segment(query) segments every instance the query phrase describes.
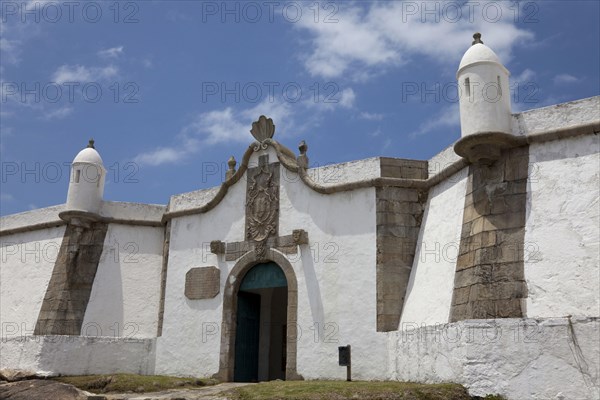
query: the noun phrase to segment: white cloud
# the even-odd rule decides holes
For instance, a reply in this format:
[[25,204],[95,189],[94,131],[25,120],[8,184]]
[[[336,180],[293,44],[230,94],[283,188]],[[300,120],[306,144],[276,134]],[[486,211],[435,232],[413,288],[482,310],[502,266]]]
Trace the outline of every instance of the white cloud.
[[555,84],[566,84],[579,82],[580,79],[572,75],[568,74],[564,73],[566,74],[560,74],[554,77],[553,80]]
[[133,159],[137,163],[152,166],[156,166],[171,163],[175,163],[179,160],[185,155],[184,151],[169,147],[159,147],[152,151],[140,154]]
[[61,119],[69,115],[73,112],[73,108],[68,106],[64,106],[55,110],[47,112],[44,114],[44,118],[47,119]]
[[318,96],[307,96],[306,99],[298,104],[307,109],[314,109],[320,112],[329,111],[333,111],[340,108],[349,109],[353,108],[355,104],[357,96],[354,90],[349,87],[339,91],[339,87],[335,86],[335,91],[330,90],[332,89],[324,90]]
[[346,108],[352,108],[356,99],[356,95],[352,88],[348,88],[343,90],[340,94],[340,99],[339,103],[341,107]]
[[520,74],[511,76],[510,80],[511,82],[511,92],[512,112],[521,112],[534,107],[538,107],[540,102],[541,91],[536,79],[537,79],[537,73],[530,69],[525,69]]
[[249,132],[252,122],[258,119],[259,115],[265,115],[273,119],[276,125],[276,131],[280,135],[285,132],[285,128],[289,128],[293,123],[291,116],[291,110],[288,103],[277,103],[266,100],[252,108],[246,109],[236,113],[230,106],[225,109],[203,113],[198,116],[195,121],[184,128],[183,133],[189,137],[201,137],[206,144],[216,144],[230,141],[234,141],[244,143],[251,139]]
[[[337,23],[315,23],[310,19],[303,19],[295,26],[308,31],[312,35],[310,51],[302,57],[306,68],[311,75],[332,78],[347,76],[356,81],[367,79],[378,71],[411,62],[414,55],[424,55],[440,63],[446,63],[454,67],[470,44],[472,34],[476,31],[482,32],[485,43],[489,44],[506,64],[510,59],[512,48],[518,41],[533,38],[533,33],[516,27],[513,20],[514,12],[509,9],[510,5],[494,1],[494,6],[503,7],[503,17],[497,21],[484,20],[482,10],[486,2],[479,2],[479,8],[470,12],[471,5],[464,4],[461,9],[463,18],[453,22],[450,15],[444,15],[444,8],[440,6],[439,21],[433,16],[419,12],[412,14],[407,11],[405,2],[376,2],[365,8],[352,3],[340,5]],[[417,8],[425,8],[426,2],[413,3]],[[468,21],[471,13],[473,17],[473,22]],[[434,5],[443,4],[435,1]]]
[[99,56],[105,58],[117,58],[123,53],[124,47],[125,46],[117,46],[119,47],[108,48],[110,49],[100,50],[98,53]]
[[513,84],[517,83],[520,84],[525,84],[534,81],[537,75],[536,72],[530,69],[524,69],[520,74],[512,76],[510,79]]
[[457,103],[443,108],[439,113],[420,125],[417,129],[409,135],[413,138],[417,136],[428,134],[434,130],[443,127],[456,127],[460,126],[459,104]]
[[236,111],[230,107],[220,110],[215,110],[202,113],[196,116],[191,123],[183,127],[177,136],[177,143],[172,146],[160,147],[149,152],[142,153],[135,157],[135,161],[141,164],[153,166],[176,163],[208,146],[229,142],[250,143],[252,139],[250,132],[252,122],[258,119],[259,115],[265,115],[274,120],[276,127],[276,133],[280,137],[295,129],[295,124],[291,108],[288,103],[277,103],[266,100],[252,107],[240,111]]
[[369,136],[374,137],[378,137],[380,136],[382,132],[380,128],[377,128],[376,130],[369,133]]
[[78,65],[61,65],[55,72],[52,77],[53,81],[59,84],[66,82],[91,82],[103,79],[108,79],[117,75],[118,73],[118,68],[111,65],[104,67],[89,67]]
[[384,115],[379,113],[373,113],[365,112],[361,112],[358,116],[362,119],[373,121],[379,121],[383,120]]
[[9,64],[17,64],[20,60],[19,56],[20,54],[20,49],[19,44],[21,43],[17,40],[9,40],[3,37],[4,38],[0,38],[0,58],[5,62]]

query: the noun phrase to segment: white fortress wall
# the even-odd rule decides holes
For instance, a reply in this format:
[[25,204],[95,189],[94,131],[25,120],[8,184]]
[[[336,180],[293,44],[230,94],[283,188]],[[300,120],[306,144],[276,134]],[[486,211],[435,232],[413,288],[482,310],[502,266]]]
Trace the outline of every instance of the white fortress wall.
[[[327,195],[317,193],[302,183],[297,175],[287,171],[287,178],[282,180],[281,198],[280,235],[290,234],[294,229],[303,229],[308,232],[309,244],[300,246],[300,252],[297,256],[289,255],[298,279],[298,325],[301,330],[298,340],[297,371],[306,379],[345,379],[346,369],[338,366],[338,346],[350,344],[352,348],[353,377],[357,379],[377,379],[385,375],[387,358],[385,333],[376,333],[376,251],[375,188],[354,190]],[[371,165],[367,159],[364,170],[369,170]],[[360,169],[361,165],[357,162],[354,167]]]
[[0,321],[2,328],[2,339],[32,335],[38,318],[39,313],[61,244],[65,230],[65,226],[22,232],[9,235],[4,235],[0,237],[1,246],[0,251],[1,262],[0,275]]
[[598,318],[581,318],[513,319],[509,318],[490,320],[467,320],[441,326],[434,330],[424,327],[410,331],[390,332],[390,348],[394,351],[390,374],[392,379],[430,383],[453,382],[465,385],[471,395],[484,396],[488,394],[500,393],[510,400],[535,399],[597,399],[600,394],[599,376],[600,356],[598,349],[600,326]]
[[[216,207],[204,213],[174,218],[171,222],[170,242],[162,336],[157,339],[157,374],[209,376],[218,371],[221,333],[223,291],[227,277],[235,262],[226,262],[221,258],[210,252],[210,242],[214,240],[222,240],[226,242],[244,241],[244,222],[246,187],[245,174],[236,184],[229,188],[228,193]],[[220,293],[212,299],[190,300],[185,295],[185,283],[186,273],[193,267],[215,266],[221,270]],[[199,206],[209,201],[213,196],[205,196],[205,190],[172,197],[171,203],[177,205],[176,211]],[[202,197],[202,201],[194,197],[195,193]]]
[[0,342],[0,368],[21,369],[35,372],[39,375],[85,375],[122,373],[145,374],[154,375],[155,349],[155,339],[133,339],[127,340],[102,337],[67,336],[63,335],[47,335],[19,338],[11,338]]
[[596,135],[587,135],[568,139],[530,145],[529,185],[527,196],[527,218],[525,234],[525,275],[529,291],[527,301],[527,315],[531,317],[590,316],[600,317],[600,266],[598,260],[600,252],[600,138]]
[[417,326],[443,324],[448,322],[450,308],[454,286],[454,277],[460,242],[468,168],[465,168],[432,188],[426,204],[414,260],[399,329],[413,329]]
[[84,336],[96,336],[138,338],[156,337],[157,331],[161,277],[164,228],[158,227],[123,225],[110,223],[108,227],[103,249],[80,333]]

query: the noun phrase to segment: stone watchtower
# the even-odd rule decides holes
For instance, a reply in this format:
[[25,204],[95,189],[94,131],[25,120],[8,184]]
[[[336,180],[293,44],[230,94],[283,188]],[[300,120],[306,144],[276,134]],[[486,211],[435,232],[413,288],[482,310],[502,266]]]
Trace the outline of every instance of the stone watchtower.
[[101,215],[106,172],[101,157],[94,147],[94,141],[90,140],[88,146],[79,152],[72,162],[71,175],[65,208],[58,216],[67,224],[60,248],[42,305],[34,331],[36,335],[80,335],[81,329],[102,252],[108,226]]
[[66,207],[66,211],[81,211],[91,213],[98,214],[102,203],[106,172],[101,158],[94,146],[94,140],[90,140],[88,146],[79,152],[72,162],[71,175],[67,197]]
[[471,161],[465,199],[459,254],[457,261],[453,297],[450,315],[451,322],[467,319],[520,318],[526,315],[527,286],[524,275],[524,239],[529,148],[512,133],[511,125],[512,120],[508,77],[509,73],[492,50],[481,42],[481,34],[475,33],[472,45],[464,54],[457,73],[457,77],[462,94],[460,98],[461,138],[454,146],[455,152]]
[[498,158],[501,150],[510,146],[513,141],[511,125],[511,105],[509,79],[510,74],[506,67],[501,63],[496,53],[482,42],[480,33],[476,33],[471,47],[466,51],[461,61],[456,75],[459,89],[459,96],[461,131],[461,138],[455,147],[457,153],[473,162],[491,163]]

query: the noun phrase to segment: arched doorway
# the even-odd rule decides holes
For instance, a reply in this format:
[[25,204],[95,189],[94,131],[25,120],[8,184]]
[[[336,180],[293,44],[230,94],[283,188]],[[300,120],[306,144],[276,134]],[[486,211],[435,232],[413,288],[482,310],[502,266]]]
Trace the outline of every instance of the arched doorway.
[[284,273],[287,284],[287,308],[286,312],[287,322],[287,339],[285,343],[285,380],[300,380],[304,378],[296,371],[297,347],[297,335],[298,287],[295,273],[291,264],[284,254],[273,248],[266,250],[266,255],[259,257],[256,251],[251,251],[243,255],[236,263],[229,274],[225,283],[223,301],[223,315],[222,320],[219,371],[213,376],[222,381],[233,381],[236,350],[236,344],[238,297],[239,289],[244,278],[249,270],[256,265],[268,262],[274,262]]
[[275,262],[267,262],[254,265],[245,275],[237,292],[237,317],[234,370],[234,381],[245,382],[250,382],[285,379],[286,357],[287,307],[287,281],[283,271]]

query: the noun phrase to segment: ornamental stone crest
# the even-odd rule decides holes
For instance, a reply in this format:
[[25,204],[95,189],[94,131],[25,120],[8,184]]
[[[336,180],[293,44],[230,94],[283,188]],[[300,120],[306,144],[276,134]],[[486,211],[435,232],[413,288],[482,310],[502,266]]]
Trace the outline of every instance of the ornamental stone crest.
[[248,178],[246,198],[246,240],[256,242],[257,250],[264,246],[266,241],[269,237],[278,235],[279,206],[279,163],[268,164],[264,158],[258,167],[254,168],[248,170]]
[[274,134],[275,130],[275,126],[271,118],[267,118],[263,115],[261,115],[258,120],[252,123],[252,128],[250,131],[253,136],[257,141],[262,143],[264,140],[272,138]]

